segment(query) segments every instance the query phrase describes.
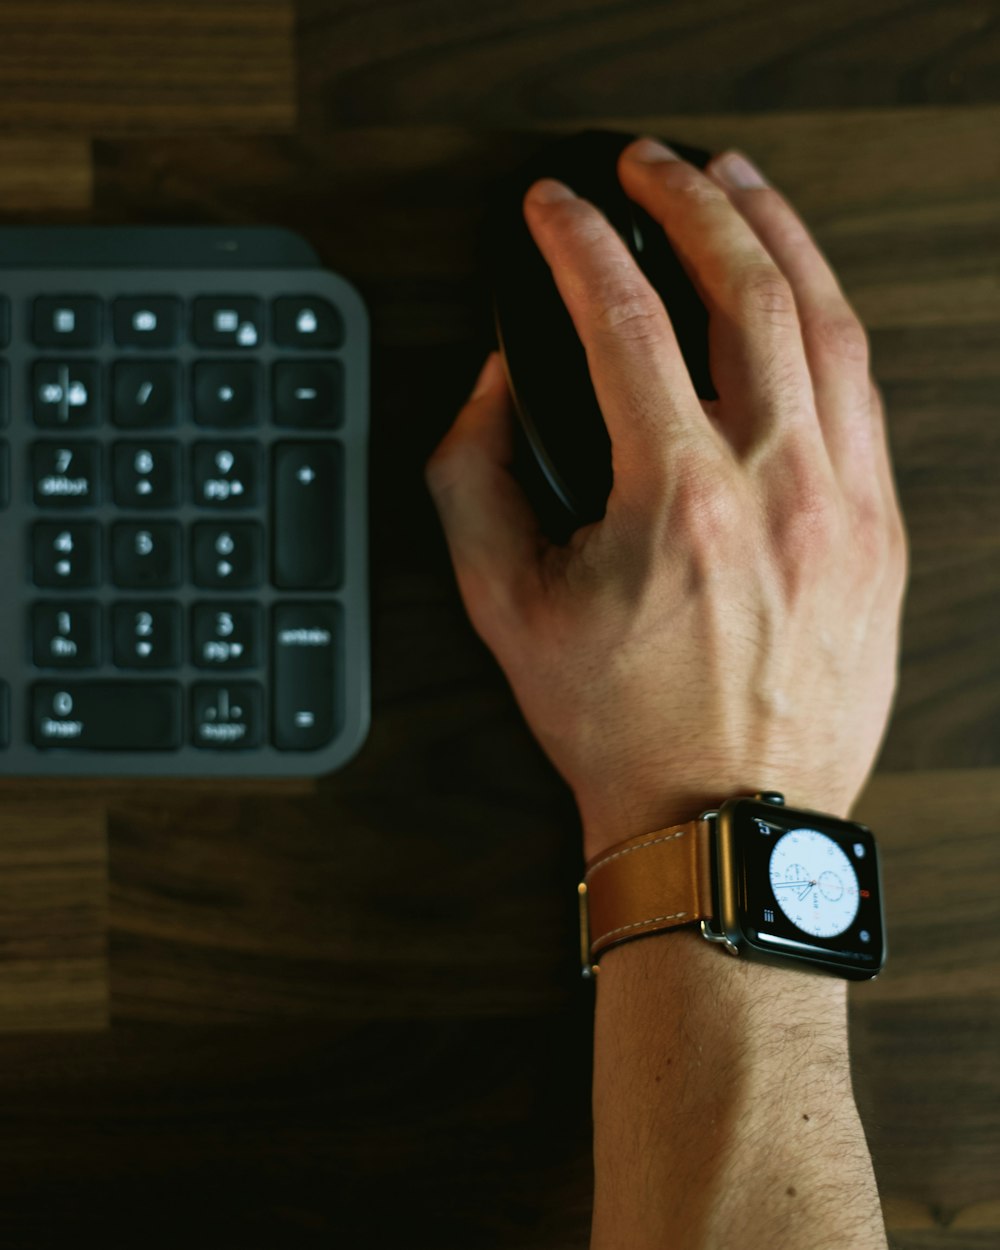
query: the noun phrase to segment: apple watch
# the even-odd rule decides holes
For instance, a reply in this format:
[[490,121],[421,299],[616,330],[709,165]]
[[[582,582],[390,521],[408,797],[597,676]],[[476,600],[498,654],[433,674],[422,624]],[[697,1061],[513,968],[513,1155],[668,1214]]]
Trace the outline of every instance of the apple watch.
[[599,971],[598,958],[611,946],[697,923],[702,936],[733,955],[765,963],[855,980],[873,980],[884,967],[887,953],[879,857],[873,832],[864,825],[817,812],[786,808],[781,793],[770,791],[730,799],[689,822],[634,837],[608,849],[589,862],[579,888],[583,976],[590,977]]

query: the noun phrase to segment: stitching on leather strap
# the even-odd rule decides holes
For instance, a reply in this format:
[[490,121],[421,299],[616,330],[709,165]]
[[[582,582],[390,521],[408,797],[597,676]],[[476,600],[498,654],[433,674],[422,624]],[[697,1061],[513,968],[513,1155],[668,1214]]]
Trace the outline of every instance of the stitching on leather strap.
[[653,845],[683,836],[688,830],[682,829],[675,832],[657,837],[633,847],[628,847],[610,854],[605,858],[597,861],[587,872],[585,876],[586,882],[600,868],[623,855],[646,848]]
[[630,929],[646,926],[662,922],[667,920],[678,919],[689,914],[684,911],[670,915],[662,916],[645,921],[632,923],[610,931],[593,940],[591,944],[592,949],[609,937],[625,932]]

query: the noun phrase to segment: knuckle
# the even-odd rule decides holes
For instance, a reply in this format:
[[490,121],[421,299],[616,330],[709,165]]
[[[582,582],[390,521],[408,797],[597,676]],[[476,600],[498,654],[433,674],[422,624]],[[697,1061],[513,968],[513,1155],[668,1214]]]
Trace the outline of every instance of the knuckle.
[[674,466],[674,476],[670,488],[670,504],[667,521],[671,531],[683,533],[693,550],[716,554],[729,551],[745,524],[745,506],[729,475],[708,469],[702,457],[692,453],[686,464],[680,456]]
[[780,484],[780,492],[769,506],[768,525],[772,545],[781,564],[797,571],[803,566],[814,564],[832,553],[840,527],[840,507],[830,480],[821,472],[811,447],[790,439],[779,458],[780,463],[774,480]]
[[853,579],[868,584],[877,584],[882,591],[896,597],[902,594],[909,577],[909,564],[907,538],[902,519],[894,508],[887,512],[882,500],[873,498],[856,510],[851,538],[850,560]]
[[855,504],[852,546],[857,564],[864,569],[885,568],[889,563],[894,540],[891,528],[886,522],[884,510],[879,500],[870,497]]
[[424,479],[426,487],[433,497],[440,499],[446,498],[451,491],[455,477],[454,465],[449,462],[448,452],[438,451],[425,462],[424,469]]
[[862,364],[867,368],[870,358],[870,345],[868,333],[860,321],[852,313],[835,311],[819,317],[807,330],[821,350],[852,363]]
[[781,509],[773,526],[781,552],[795,560],[819,559],[830,553],[837,530],[837,511],[834,499],[824,490],[809,490],[801,493],[792,506]]
[[602,334],[635,342],[662,340],[664,333],[665,312],[662,304],[651,288],[629,285],[609,292],[598,298],[594,321],[595,329]]
[[735,278],[735,294],[737,303],[749,316],[766,318],[770,323],[785,325],[797,320],[797,310],[793,291],[789,282],[774,264],[767,262],[754,262],[744,267]]

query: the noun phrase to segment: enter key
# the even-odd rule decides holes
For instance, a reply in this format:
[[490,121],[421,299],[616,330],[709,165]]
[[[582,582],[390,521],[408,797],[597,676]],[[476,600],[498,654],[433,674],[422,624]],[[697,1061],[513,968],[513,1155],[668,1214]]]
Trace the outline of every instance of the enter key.
[[273,739],[275,747],[282,750],[313,750],[326,745],[341,728],[343,719],[343,627],[341,606],[334,601],[295,604],[280,604],[273,609]]

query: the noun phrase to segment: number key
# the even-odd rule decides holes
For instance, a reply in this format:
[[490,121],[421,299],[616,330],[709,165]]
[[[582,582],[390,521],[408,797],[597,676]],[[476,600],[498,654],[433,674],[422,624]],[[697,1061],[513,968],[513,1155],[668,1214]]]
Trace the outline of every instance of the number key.
[[96,666],[100,661],[100,609],[98,603],[88,602],[55,601],[34,603],[32,610],[33,659],[36,666],[58,668],[82,668]]
[[73,588],[98,586],[100,579],[100,527],[95,523],[82,523],[74,521],[66,524],[42,523],[35,524],[32,531],[32,575],[36,586],[50,588]]
[[113,478],[115,503],[123,507],[148,508],[166,508],[179,506],[180,500],[180,447],[175,443],[150,441],[146,442],[120,442],[113,446]]
[[181,661],[181,609],[179,604],[136,601],[126,601],[114,605],[112,612],[112,629],[114,662],[118,667],[156,669],[178,666]]
[[193,649],[192,659],[195,665],[205,668],[230,669],[253,667],[260,663],[262,623],[260,606],[254,604],[231,602],[201,603],[194,606],[192,617]]
[[262,548],[261,527],[255,523],[238,522],[229,524],[196,524],[193,528],[193,578],[197,586],[210,589],[248,589],[260,585]]
[[126,523],[114,525],[112,537],[112,575],[115,584],[120,587],[143,589],[166,588],[177,586],[181,575],[181,533],[179,524],[170,522],[152,522],[148,524]]
[[99,470],[100,445],[96,442],[36,442],[31,449],[35,504],[42,506],[65,508],[89,507],[100,501]]

